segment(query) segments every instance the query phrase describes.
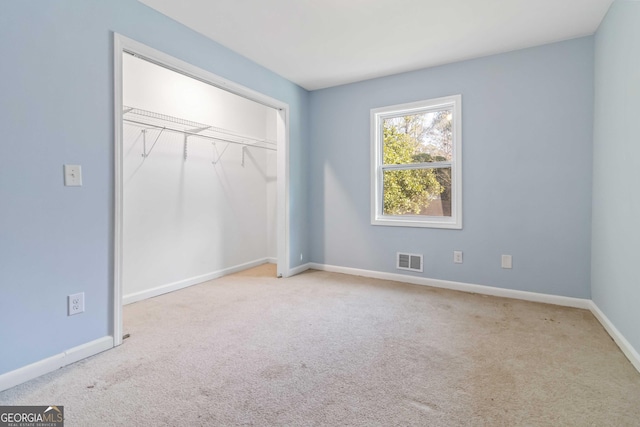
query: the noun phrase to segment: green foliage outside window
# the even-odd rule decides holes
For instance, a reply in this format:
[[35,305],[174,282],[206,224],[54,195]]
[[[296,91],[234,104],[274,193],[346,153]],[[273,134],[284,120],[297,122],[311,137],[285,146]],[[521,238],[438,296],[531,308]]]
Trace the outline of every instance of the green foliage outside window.
[[[451,116],[447,111],[436,113],[425,127],[424,123],[424,115],[409,116],[385,121],[383,131],[383,164],[410,164],[448,161],[451,157]],[[451,188],[451,168],[420,168],[422,169],[386,170],[384,174],[383,208],[386,215],[419,215],[423,213],[432,201],[438,198],[449,199]],[[434,141],[437,143],[424,143]]]

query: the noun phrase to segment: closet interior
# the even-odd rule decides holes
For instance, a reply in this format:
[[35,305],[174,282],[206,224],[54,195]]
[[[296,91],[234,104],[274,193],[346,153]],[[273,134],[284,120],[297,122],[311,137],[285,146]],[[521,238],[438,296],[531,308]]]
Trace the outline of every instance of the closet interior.
[[123,273],[123,302],[127,304],[267,262],[275,263],[277,258],[276,213],[276,136],[277,110],[131,55],[124,55],[123,60]]

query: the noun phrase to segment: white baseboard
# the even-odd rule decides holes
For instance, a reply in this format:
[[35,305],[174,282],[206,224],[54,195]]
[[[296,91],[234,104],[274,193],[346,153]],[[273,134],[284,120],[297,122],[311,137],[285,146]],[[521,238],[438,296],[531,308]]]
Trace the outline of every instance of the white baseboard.
[[[586,309],[590,310],[616,343],[635,368],[640,372],[640,355],[592,300],[497,288],[488,286],[410,276],[406,275],[343,267],[314,263],[307,263],[289,270],[290,276],[312,269],[401,282],[487,295]],[[7,373],[0,375],[0,391],[5,390],[111,348],[115,345],[113,337],[108,336],[73,348],[61,353]],[[147,291],[125,296],[125,304],[169,292],[269,262],[269,259],[262,259],[204,275],[152,289]]]
[[125,305],[171,292],[208,281],[251,268],[270,262],[270,258],[263,258],[220,270],[167,284],[141,291],[128,294],[123,296],[123,305]]
[[402,274],[390,273],[313,263],[309,263],[309,268],[318,270],[334,272],[379,279],[395,281],[473,293],[530,301],[584,309],[590,309],[592,300],[523,291],[481,285],[411,276]]
[[107,336],[70,349],[58,354],[4,374],[0,375],[0,391],[6,390],[22,383],[54,371],[68,365],[83,359],[113,348],[114,344],[113,337]]
[[590,301],[590,310],[605,329],[623,353],[629,360],[636,369],[640,372],[640,355],[627,340],[593,301]]
[[537,302],[590,310],[596,318],[602,325],[634,367],[640,372],[640,355],[592,300],[514,290],[488,286],[410,276],[406,275],[350,268],[314,263],[309,263],[307,268],[373,278],[435,287],[473,293]]
[[289,270],[288,274],[284,277],[289,277],[294,276],[303,272],[311,268],[309,263],[307,263],[293,268]]

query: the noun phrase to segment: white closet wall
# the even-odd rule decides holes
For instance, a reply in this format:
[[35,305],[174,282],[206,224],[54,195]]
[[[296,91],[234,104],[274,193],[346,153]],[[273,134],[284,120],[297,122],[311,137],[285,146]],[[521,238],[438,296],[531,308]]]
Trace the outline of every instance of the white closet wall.
[[[184,134],[149,128],[146,133],[146,147],[147,157],[143,157],[143,127],[125,122],[123,127],[124,185],[124,243],[123,276],[125,303],[205,280],[219,275],[222,271],[276,257],[276,152],[256,147],[246,147],[243,157],[243,146],[191,136],[187,140],[187,160],[183,157]],[[126,54],[123,61],[123,105],[227,129],[254,138],[275,140],[276,114],[275,110]]]

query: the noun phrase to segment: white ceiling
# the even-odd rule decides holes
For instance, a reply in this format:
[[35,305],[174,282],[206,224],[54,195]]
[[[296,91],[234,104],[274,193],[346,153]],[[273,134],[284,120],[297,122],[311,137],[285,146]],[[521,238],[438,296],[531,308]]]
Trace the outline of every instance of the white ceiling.
[[594,33],[613,0],[179,0],[139,0],[145,4],[309,90],[313,90],[417,69],[589,35]]

